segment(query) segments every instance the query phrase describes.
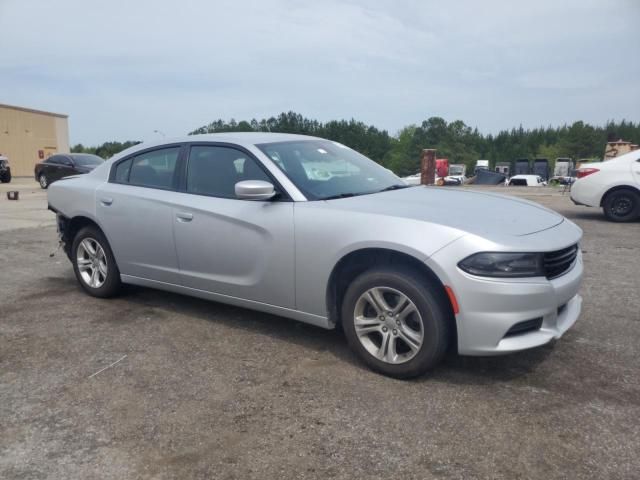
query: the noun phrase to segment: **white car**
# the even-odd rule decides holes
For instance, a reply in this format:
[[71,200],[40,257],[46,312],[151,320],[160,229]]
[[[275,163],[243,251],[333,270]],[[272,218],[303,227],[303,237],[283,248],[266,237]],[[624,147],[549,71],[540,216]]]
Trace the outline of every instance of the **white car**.
[[511,177],[508,183],[509,186],[522,186],[537,187],[546,186],[547,182],[543,180],[540,176],[534,175],[526,175],[522,174],[520,175],[515,175]]
[[640,150],[636,150],[614,159],[603,162],[589,163],[577,170],[577,179],[571,189],[571,199],[575,204],[603,208],[605,217],[609,220],[617,222],[626,222],[634,220],[640,217]]
[[413,185],[411,186],[420,185],[421,183],[421,175],[422,174],[419,173],[405,177],[403,177],[404,182],[408,185]]

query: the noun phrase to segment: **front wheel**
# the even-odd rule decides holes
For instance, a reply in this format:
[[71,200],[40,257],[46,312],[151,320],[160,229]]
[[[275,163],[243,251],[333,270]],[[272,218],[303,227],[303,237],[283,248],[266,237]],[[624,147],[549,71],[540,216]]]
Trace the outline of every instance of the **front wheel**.
[[633,220],[640,216],[640,195],[635,191],[628,189],[620,189],[607,194],[603,202],[603,211],[606,218],[611,221],[618,222],[628,222]]
[[39,183],[42,189],[47,189],[49,184],[49,182],[45,174],[43,173],[42,172],[39,176]]
[[1,174],[0,175],[0,182],[5,183],[10,183],[10,182],[12,178],[11,173],[8,171]]
[[383,374],[397,378],[407,378],[421,375],[439,363],[446,351],[449,341],[450,321],[448,309],[436,287],[423,279],[419,273],[409,269],[376,268],[365,272],[355,279],[346,292],[342,307],[342,326],[350,346],[370,368]]
[[104,234],[97,227],[89,226],[81,229],[76,235],[72,243],[71,256],[76,277],[82,288],[90,295],[103,298],[114,296],[120,290],[121,284],[119,271],[112,252]]

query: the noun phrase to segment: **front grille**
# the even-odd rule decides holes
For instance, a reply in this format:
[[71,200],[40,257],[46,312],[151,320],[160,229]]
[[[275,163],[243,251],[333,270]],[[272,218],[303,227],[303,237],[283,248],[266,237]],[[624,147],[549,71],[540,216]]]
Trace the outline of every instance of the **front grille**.
[[546,278],[551,279],[561,276],[569,270],[573,264],[578,254],[578,245],[576,244],[569,247],[559,250],[551,252],[545,252],[543,260],[543,265]]
[[539,317],[533,319],[524,321],[517,323],[510,328],[504,336],[504,337],[508,337],[522,334],[538,330],[542,327],[543,317]]

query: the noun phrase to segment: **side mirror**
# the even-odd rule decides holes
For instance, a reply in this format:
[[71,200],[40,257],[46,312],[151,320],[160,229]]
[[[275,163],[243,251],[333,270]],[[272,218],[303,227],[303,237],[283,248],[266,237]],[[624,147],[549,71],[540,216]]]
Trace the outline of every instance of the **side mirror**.
[[235,184],[235,194],[238,199],[253,200],[268,200],[274,197],[276,194],[273,184],[260,180],[244,180],[246,181],[241,181]]

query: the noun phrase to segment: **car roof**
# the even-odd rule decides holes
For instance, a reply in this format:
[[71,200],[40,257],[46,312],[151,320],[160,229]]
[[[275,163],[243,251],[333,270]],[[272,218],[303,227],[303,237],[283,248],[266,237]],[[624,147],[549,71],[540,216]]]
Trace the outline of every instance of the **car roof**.
[[173,143],[214,142],[225,142],[234,143],[242,145],[255,145],[279,142],[301,140],[325,140],[318,137],[296,134],[280,133],[258,132],[226,132],[222,133],[200,134],[173,138],[164,138],[160,141],[150,143],[149,141],[139,145],[151,146],[155,144],[160,145]]
[[230,143],[246,147],[264,144],[291,141],[327,140],[319,137],[305,135],[284,133],[256,132],[225,132],[221,133],[201,134],[170,138],[164,138],[154,141],[140,143],[125,150],[114,156],[110,160],[117,159],[135,152],[151,148],[182,143],[213,142]]
[[57,154],[60,155],[67,156],[72,158],[84,156],[88,156],[100,158],[103,158],[95,154],[89,153],[68,153],[66,154]]

